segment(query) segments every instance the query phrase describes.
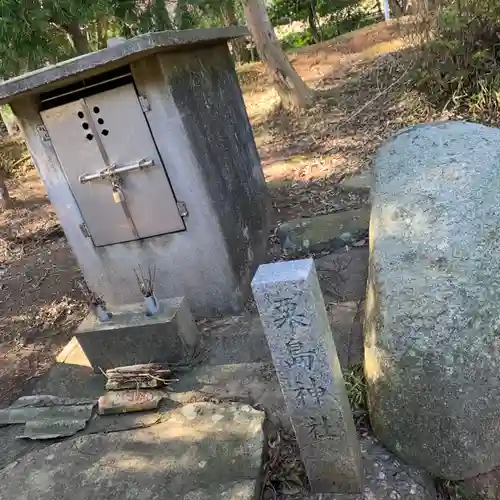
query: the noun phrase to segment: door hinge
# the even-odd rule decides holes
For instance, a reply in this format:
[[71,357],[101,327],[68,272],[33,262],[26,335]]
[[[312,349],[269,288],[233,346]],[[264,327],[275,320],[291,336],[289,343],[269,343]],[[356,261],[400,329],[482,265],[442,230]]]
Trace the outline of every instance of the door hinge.
[[150,111],[151,109],[151,107],[149,101],[146,96],[140,95],[139,94],[138,98],[142,109],[145,113]]
[[186,217],[189,215],[187,207],[187,205],[185,202],[179,201],[177,204],[178,211],[181,217]]
[[88,227],[84,221],[83,223],[79,224],[79,227],[82,233],[85,237],[89,237],[91,236]]
[[43,125],[38,125],[36,128],[36,130],[39,136],[42,140],[42,141],[47,142],[51,140],[50,137],[50,136],[45,126]]

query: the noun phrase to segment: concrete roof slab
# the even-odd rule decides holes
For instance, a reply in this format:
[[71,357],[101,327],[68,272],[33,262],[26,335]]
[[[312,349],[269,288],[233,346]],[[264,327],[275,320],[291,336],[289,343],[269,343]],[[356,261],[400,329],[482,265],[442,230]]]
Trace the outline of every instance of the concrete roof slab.
[[172,51],[205,45],[212,45],[236,38],[248,35],[248,29],[238,26],[231,27],[174,31],[167,31],[144,34],[117,44],[102,50],[90,53],[77,57],[15,77],[0,84],[0,104],[5,104],[17,97],[27,94],[38,94],[46,90],[93,75],[100,73],[145,57],[154,53]]

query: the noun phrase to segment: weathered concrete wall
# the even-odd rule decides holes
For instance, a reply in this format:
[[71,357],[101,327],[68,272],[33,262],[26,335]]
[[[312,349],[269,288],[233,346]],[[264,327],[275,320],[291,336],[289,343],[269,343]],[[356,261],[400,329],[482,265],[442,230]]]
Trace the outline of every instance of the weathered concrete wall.
[[190,52],[189,57],[182,53],[160,55],[159,60],[195,155],[205,184],[208,188],[213,209],[218,215],[232,263],[233,270],[239,281],[243,295],[248,295],[248,286],[258,265],[264,261],[268,237],[268,196],[264,176],[232,60],[225,44]]
[[[176,296],[186,296],[195,316],[208,316],[220,313],[239,311],[249,290],[250,273],[245,268],[254,269],[263,256],[266,236],[261,214],[257,213],[256,226],[253,221],[248,196],[262,195],[255,185],[264,186],[257,154],[248,123],[241,128],[245,131],[235,139],[241,142],[238,164],[214,164],[217,153],[211,153],[212,163],[206,163],[200,155],[199,147],[192,147],[192,131],[186,131],[186,111],[179,108],[164,78],[168,68],[179,62],[178,54],[167,54],[160,56],[151,56],[132,65],[135,82],[139,93],[147,97],[152,109],[145,115],[170,179],[177,200],[187,203],[189,216],[185,218],[186,231],[138,241],[97,248],[80,232],[79,225],[83,219],[65,177],[62,167],[50,142],[43,142],[35,130],[41,123],[36,98],[21,98],[12,102],[12,107],[19,119],[28,142],[30,151],[84,275],[91,288],[102,295],[110,305],[134,303],[142,300],[133,269],[156,265],[157,295],[161,298]],[[216,51],[224,58],[227,66],[231,66],[227,46],[223,44]],[[242,115],[241,103],[235,102],[240,107],[233,119],[246,121],[246,115]],[[214,176],[207,175],[206,169],[221,169],[221,174]],[[242,252],[249,238],[251,251],[245,256]],[[228,171],[236,167],[237,172],[224,181]],[[211,65],[210,58],[206,63],[200,57],[198,64]],[[233,68],[233,79],[227,82],[236,85]],[[230,133],[228,129],[221,129],[220,134]],[[230,212],[236,212],[236,217],[229,218]],[[264,236],[259,238],[259,226]],[[188,57],[186,51],[179,58]],[[260,207],[261,197],[255,201]],[[241,202],[243,210],[236,208]],[[249,188],[242,188],[247,181]]]

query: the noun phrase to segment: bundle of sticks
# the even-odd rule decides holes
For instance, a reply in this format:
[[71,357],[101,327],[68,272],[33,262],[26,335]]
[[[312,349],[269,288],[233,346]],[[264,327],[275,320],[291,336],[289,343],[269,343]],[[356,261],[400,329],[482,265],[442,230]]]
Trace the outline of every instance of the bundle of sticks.
[[117,390],[147,388],[157,388],[167,386],[178,380],[173,377],[172,371],[166,364],[154,363],[118,367],[108,370],[104,373],[107,379],[106,390]]

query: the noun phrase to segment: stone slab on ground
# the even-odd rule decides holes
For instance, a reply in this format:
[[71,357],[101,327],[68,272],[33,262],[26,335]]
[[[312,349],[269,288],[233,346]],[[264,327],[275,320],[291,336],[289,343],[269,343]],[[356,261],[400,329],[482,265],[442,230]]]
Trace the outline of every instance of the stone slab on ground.
[[369,192],[371,190],[373,183],[373,173],[370,171],[363,171],[355,174],[351,176],[345,177],[338,185],[342,190],[349,191],[365,191]]
[[173,392],[169,393],[170,400],[180,405],[193,401],[212,400],[236,400],[264,410],[273,423],[290,431],[291,425],[279,383],[272,362],[267,363],[249,363],[218,365],[202,365],[182,375],[178,383],[173,386]]
[[326,304],[327,313],[341,367],[345,369],[350,366],[362,363],[364,354],[363,333],[363,324],[364,314],[363,302],[352,302],[332,303]]
[[[83,398],[96,399],[104,392],[105,378],[102,374],[98,374],[94,373],[91,367],[78,364],[58,362],[51,367],[49,371],[34,383],[30,390],[30,394],[49,394],[62,397],[73,398]],[[74,350],[72,356],[77,357],[78,351]]]
[[474,500],[498,500],[500,497],[500,468],[497,468],[487,473],[482,474],[459,483],[460,487]]
[[[196,401],[238,401],[265,410],[273,423],[290,431],[291,426],[283,397],[272,363],[253,363],[200,365],[187,372],[181,374],[179,382],[172,386],[173,392],[169,393],[161,405],[160,412],[151,412],[92,418],[83,433],[87,434],[123,431],[130,429],[147,427],[157,424],[163,412]],[[94,374],[90,368],[73,371],[66,366],[57,364],[39,381],[34,389],[38,394],[46,394],[48,390],[55,395],[59,386],[59,394],[68,397],[76,397],[80,390],[88,397],[98,397],[104,393],[104,377]],[[0,427],[0,469],[33,450],[44,448],[51,443],[33,442],[16,438],[23,433],[24,426],[20,425]],[[75,377],[82,379],[76,386],[68,381]],[[87,379],[87,386],[82,382]]]
[[[26,394],[48,394],[65,398],[89,399],[96,400],[104,391],[105,379],[103,375],[95,374],[90,366],[85,366],[86,360],[81,350],[73,350],[68,364],[62,363],[57,363],[51,367],[49,371],[38,379],[34,379],[26,390]],[[34,450],[42,449],[49,445],[52,441],[34,441],[17,439],[24,431],[24,425],[11,425],[0,428],[0,469],[6,466],[11,462]],[[130,427],[131,422],[126,420]],[[119,423],[123,427],[123,421]]]
[[326,302],[333,298],[336,302],[357,301],[364,299],[366,291],[366,284],[368,272],[369,252],[369,247],[363,247],[361,248],[351,248],[348,250],[343,249],[315,259],[315,263],[319,280]]
[[11,463],[19,459],[25,455],[33,451],[45,448],[50,443],[43,441],[36,441],[24,439],[18,439],[24,432],[24,425],[11,425],[0,428],[0,470],[6,467]]
[[323,292],[331,328],[340,362],[343,368],[362,362],[364,355],[363,336],[364,302],[368,269],[369,251],[368,247],[345,249],[314,259],[320,284]]
[[23,498],[27,500],[108,500],[112,499],[153,500],[160,498],[182,498],[192,500],[215,498],[250,500],[254,498],[260,471],[264,437],[262,427],[265,415],[247,405],[236,403],[218,404],[193,402],[169,413],[164,422],[146,429],[106,434],[77,437],[29,454],[0,472],[0,499]]
[[295,219],[280,225],[277,233],[283,249],[287,255],[295,256],[306,255],[312,252],[327,250],[334,250],[354,243],[367,234],[369,227],[370,209],[368,205],[361,208],[312,217]]
[[35,406],[25,407],[20,407],[12,406],[5,409],[0,409],[0,426],[4,425],[19,424],[26,423],[27,421],[48,419],[57,420],[64,420],[71,419],[87,421],[90,417],[93,409],[95,405],[95,401],[87,404],[62,406],[47,406],[39,407]]
[[209,490],[205,489],[199,489],[191,491],[183,497],[183,500],[215,500],[213,499],[222,500],[255,500],[255,481],[239,481],[229,484],[224,484]]
[[[332,331],[341,363],[343,368],[361,361],[363,355],[362,334],[362,305],[355,302],[364,298],[368,263],[368,248],[352,248],[347,251],[341,250],[316,259],[317,272],[323,292]],[[271,355],[258,314],[249,313],[239,316],[232,316],[213,321],[198,323],[202,335],[201,348],[204,363],[214,365],[267,362],[271,361]]]
[[370,418],[375,433],[382,442],[407,462],[426,469],[436,476],[450,480],[467,479],[500,467],[500,336],[500,177],[497,172],[500,153],[500,129],[464,122],[446,122],[418,126],[401,131],[381,147],[374,162],[375,182],[372,194],[372,215],[370,229],[370,272],[366,304],[365,335],[365,367]]
[[365,476],[365,486],[364,493],[359,495],[332,494],[306,495],[300,498],[294,497],[294,500],[423,500],[437,500],[437,494],[432,477],[427,473],[403,463],[371,437],[366,437],[361,440],[361,446]]
[[240,316],[231,316],[218,320],[199,324],[202,335],[200,350],[204,363],[212,365],[219,365],[239,363],[254,363],[272,361],[266,338],[263,331],[261,322],[257,314],[248,313]]
[[[175,363],[180,362],[191,357],[200,340],[200,335],[185,298],[181,297],[159,300],[159,312],[154,316],[145,316],[143,304],[133,304],[117,308],[113,312],[113,316],[109,321],[101,322],[92,314],[88,315],[77,329],[75,336],[96,374],[116,367],[155,362],[164,362]],[[63,362],[64,351],[57,359]]]

